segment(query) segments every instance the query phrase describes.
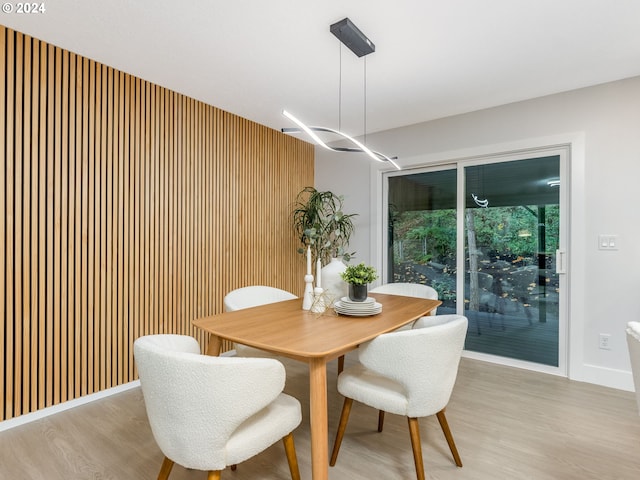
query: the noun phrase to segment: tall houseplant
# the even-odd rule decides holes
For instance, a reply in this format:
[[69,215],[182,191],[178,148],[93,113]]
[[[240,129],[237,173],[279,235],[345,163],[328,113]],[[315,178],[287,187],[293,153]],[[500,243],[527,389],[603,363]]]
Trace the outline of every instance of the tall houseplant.
[[319,259],[326,265],[331,258],[341,257],[348,261],[355,253],[346,251],[352,233],[354,229],[352,218],[358,214],[344,214],[342,210],[343,204],[343,197],[337,195],[330,191],[319,191],[312,187],[305,187],[297,196],[292,215],[294,229],[302,245],[298,250],[299,253],[305,253],[306,247],[310,246],[314,260]]

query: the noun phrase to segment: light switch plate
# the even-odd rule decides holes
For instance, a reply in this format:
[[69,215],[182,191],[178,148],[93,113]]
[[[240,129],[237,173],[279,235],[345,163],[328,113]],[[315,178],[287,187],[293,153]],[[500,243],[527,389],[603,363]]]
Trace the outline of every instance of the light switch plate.
[[618,250],[618,235],[605,234],[601,234],[598,238],[598,246],[599,250]]

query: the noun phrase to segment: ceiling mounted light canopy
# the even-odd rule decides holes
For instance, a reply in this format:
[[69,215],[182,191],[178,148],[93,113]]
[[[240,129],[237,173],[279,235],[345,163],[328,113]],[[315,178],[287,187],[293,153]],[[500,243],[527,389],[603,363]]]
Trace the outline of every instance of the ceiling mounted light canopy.
[[[304,132],[323,148],[337,152],[364,153],[376,161],[391,163],[396,169],[400,170],[399,165],[394,161],[397,157],[392,158],[370,149],[364,144],[352,137],[338,130],[326,127],[320,127],[308,126],[284,109],[282,114],[298,126],[298,127],[280,129],[284,133],[297,133]],[[362,57],[375,52],[375,45],[352,23],[348,17],[331,25],[329,30],[346,46],[358,57]],[[337,147],[331,146],[326,143],[316,134],[318,132],[330,133],[340,137],[352,143],[355,147]],[[364,134],[366,141],[366,57],[365,60],[365,80],[364,121],[365,123]],[[342,81],[340,68],[340,85]],[[341,97],[339,108],[341,113]]]
[[361,57],[369,54],[375,52],[375,45],[347,18],[335,23],[330,26],[330,31],[346,46],[357,56]]

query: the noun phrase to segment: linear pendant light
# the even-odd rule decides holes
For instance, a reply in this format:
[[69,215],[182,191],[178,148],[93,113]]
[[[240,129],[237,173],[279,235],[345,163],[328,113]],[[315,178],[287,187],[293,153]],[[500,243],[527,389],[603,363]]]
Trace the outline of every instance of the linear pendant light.
[[[337,152],[364,153],[376,161],[391,163],[398,171],[402,168],[394,161],[397,157],[392,158],[370,149],[365,145],[354,138],[340,131],[328,127],[308,126],[286,110],[283,110],[283,115],[299,127],[285,128],[280,129],[284,133],[297,133],[304,132],[318,144],[326,149]],[[375,51],[375,45],[347,18],[346,18],[330,26],[330,31],[346,46],[355,54],[359,57],[367,55]],[[352,143],[356,147],[333,147],[324,142],[315,132],[332,133]],[[366,116],[366,92],[365,94],[365,118]],[[366,77],[365,79],[365,93],[366,91]]]

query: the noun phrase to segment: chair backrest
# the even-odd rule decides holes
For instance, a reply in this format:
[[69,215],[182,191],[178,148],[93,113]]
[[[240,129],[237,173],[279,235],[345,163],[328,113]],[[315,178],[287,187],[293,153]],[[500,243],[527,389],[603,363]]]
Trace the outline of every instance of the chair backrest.
[[192,337],[177,335],[151,335],[138,338],[134,343],[134,354],[148,417],[155,440],[166,457],[188,468],[203,470],[216,470],[225,468],[225,446],[230,436],[240,424],[276,399],[283,389],[285,382],[285,371],[283,365],[275,359],[256,358],[215,357],[200,354],[198,342]]
[[423,317],[417,321],[412,330],[400,331],[381,335],[361,347],[359,354],[360,362],[368,368],[401,384],[404,388],[408,398],[407,413],[408,417],[420,417],[435,414],[447,405],[456,379],[460,359],[464,344],[468,322],[466,317],[459,315],[442,315],[434,317]]
[[631,364],[632,373],[633,377],[638,408],[640,414],[640,322],[629,322],[626,330],[628,346]]
[[[381,285],[370,290],[370,293],[378,293],[399,295],[437,300],[438,300],[438,292],[433,288],[424,284],[412,283],[399,282],[395,283],[389,283]],[[431,315],[436,315],[436,308],[431,313]]]
[[239,288],[231,291],[224,297],[224,309],[228,312],[276,302],[299,298],[287,291],[273,287],[258,285],[253,285]]
[[381,285],[370,290],[370,293],[377,293],[401,295],[422,298],[438,300],[438,292],[433,288],[424,284],[399,282],[397,283],[389,283]]

